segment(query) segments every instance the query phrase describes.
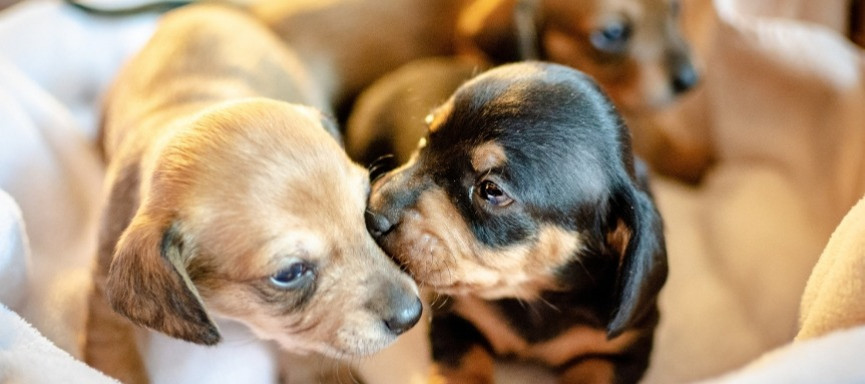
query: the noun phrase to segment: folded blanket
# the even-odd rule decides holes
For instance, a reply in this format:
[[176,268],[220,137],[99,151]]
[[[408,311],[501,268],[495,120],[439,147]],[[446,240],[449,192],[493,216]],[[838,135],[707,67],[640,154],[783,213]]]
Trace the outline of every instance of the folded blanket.
[[[801,327],[796,340],[806,340],[815,338],[836,330],[865,325],[865,198],[849,212],[835,231],[809,279],[802,298],[800,323]],[[865,352],[865,342],[860,349]]]
[[821,383],[844,384],[860,384],[865,382],[865,367],[862,363],[862,357],[865,353],[865,326],[856,327],[827,334],[821,337],[787,345],[764,355],[744,368],[715,379],[699,382],[703,384],[807,384]]
[[861,199],[848,213],[833,233],[810,277],[802,297],[801,314],[801,327],[795,341],[766,354],[743,368],[704,383],[711,384],[816,383],[820,382],[839,383],[865,383],[865,365],[860,363],[865,351],[865,199]]
[[89,367],[54,345],[29,324],[7,307],[0,305],[0,383],[15,384],[54,384],[58,383],[83,384],[117,384],[118,382]]
[[27,277],[29,270],[29,259],[30,251],[26,234],[23,227],[20,209],[11,197],[0,188],[0,283],[0,304],[13,308],[17,308],[26,295],[27,285]]
[[707,5],[706,27],[697,47],[707,65],[697,100],[705,110],[696,120],[680,114],[681,131],[704,131],[716,150],[717,162],[699,186],[693,188],[662,180],[654,182],[656,196],[666,225],[670,265],[669,281],[660,296],[661,320],[646,383],[682,382],[712,377],[740,367],[769,350],[788,344],[798,332],[799,306],[806,283],[828,239],[844,215],[865,192],[865,54],[838,33],[823,26],[785,18],[748,15],[738,5],[744,1],[716,0],[685,3],[685,7]]

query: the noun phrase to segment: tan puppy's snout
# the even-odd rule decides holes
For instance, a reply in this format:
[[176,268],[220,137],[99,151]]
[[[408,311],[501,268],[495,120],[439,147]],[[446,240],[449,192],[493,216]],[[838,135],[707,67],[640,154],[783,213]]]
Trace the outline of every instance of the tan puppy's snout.
[[687,53],[676,53],[670,55],[670,79],[673,92],[678,95],[687,92],[698,84],[700,76],[696,68]]
[[387,330],[395,335],[399,335],[410,329],[417,323],[421,316],[422,312],[422,304],[413,286],[402,281],[395,281],[382,279],[379,289],[374,290],[379,293],[371,298],[366,302],[366,307],[381,318]]

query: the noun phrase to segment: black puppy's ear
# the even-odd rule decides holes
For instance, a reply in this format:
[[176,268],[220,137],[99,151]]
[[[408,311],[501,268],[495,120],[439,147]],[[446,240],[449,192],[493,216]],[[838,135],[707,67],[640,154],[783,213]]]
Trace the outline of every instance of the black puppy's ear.
[[173,337],[204,345],[215,345],[221,338],[216,326],[205,310],[198,292],[187,274],[185,263],[188,258],[189,247],[185,247],[179,230],[170,219],[162,219],[139,213],[134,218],[119,240],[110,267],[106,284],[106,296],[113,309],[136,323],[164,333]]
[[614,311],[607,327],[608,336],[612,338],[620,334],[625,330],[638,324],[647,314],[656,309],[657,296],[667,277],[667,258],[663,225],[661,218],[650,196],[646,190],[630,184],[620,186],[613,194],[611,207],[618,223],[607,235],[608,244],[621,255],[618,267]]
[[480,57],[485,60],[495,63],[500,63],[539,59],[536,21],[539,10],[539,0],[481,0],[475,1],[460,14],[457,29],[457,45],[460,52]]

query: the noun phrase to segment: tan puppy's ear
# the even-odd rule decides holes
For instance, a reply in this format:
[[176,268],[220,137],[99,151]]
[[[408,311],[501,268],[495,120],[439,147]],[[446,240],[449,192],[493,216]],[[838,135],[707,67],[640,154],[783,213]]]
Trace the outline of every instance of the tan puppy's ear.
[[665,282],[668,271],[664,232],[662,220],[647,191],[631,185],[619,186],[612,196],[612,210],[617,222],[607,235],[607,243],[621,256],[618,268],[614,308],[611,319],[607,326],[607,333],[610,338],[617,336],[627,329],[637,325],[656,309],[657,296]]
[[538,0],[476,0],[460,14],[457,27],[456,46],[459,53],[477,57],[490,62],[497,63],[539,59],[536,21],[539,11]]
[[188,276],[184,261],[188,260],[189,244],[185,244],[177,227],[172,221],[155,219],[145,214],[137,214],[118,242],[106,283],[106,295],[113,309],[136,323],[164,333],[170,336],[199,344],[212,345],[220,341],[220,335],[215,325],[205,310],[197,290]]

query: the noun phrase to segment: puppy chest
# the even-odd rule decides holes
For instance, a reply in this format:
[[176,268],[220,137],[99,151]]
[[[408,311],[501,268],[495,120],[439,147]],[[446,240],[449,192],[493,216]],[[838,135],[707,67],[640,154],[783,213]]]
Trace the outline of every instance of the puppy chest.
[[476,329],[496,355],[540,362],[551,367],[561,366],[578,357],[588,355],[613,355],[623,352],[634,340],[636,336],[628,332],[611,340],[607,340],[607,334],[602,322],[592,309],[579,307],[563,308],[541,301],[530,302],[510,301],[491,302],[475,298],[459,298],[452,308],[453,313],[468,321]]

